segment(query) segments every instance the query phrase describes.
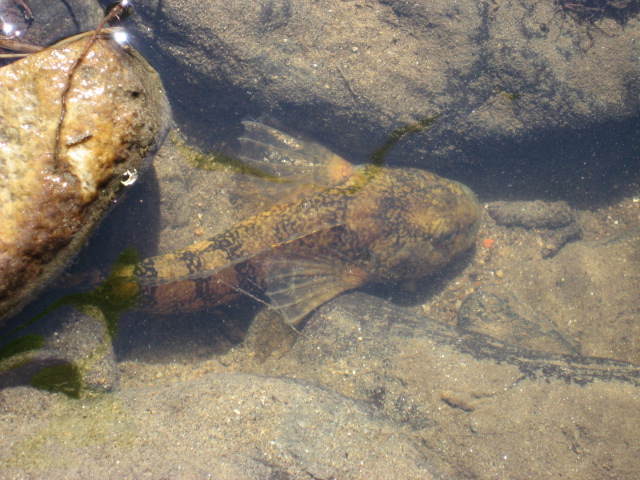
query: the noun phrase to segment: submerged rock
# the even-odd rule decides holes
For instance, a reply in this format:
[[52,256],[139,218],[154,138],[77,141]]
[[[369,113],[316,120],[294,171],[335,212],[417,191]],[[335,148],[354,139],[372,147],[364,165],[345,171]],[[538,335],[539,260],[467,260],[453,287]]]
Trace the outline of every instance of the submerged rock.
[[[414,445],[438,471],[452,472],[453,478],[517,478],[542,479],[549,475],[587,479],[603,478],[606,468],[612,477],[632,479],[638,469],[637,448],[639,366],[615,360],[530,350],[534,345],[522,348],[481,333],[463,330],[396,306],[378,298],[358,292],[339,297],[322,307],[310,320],[292,348],[278,358],[271,357],[255,368],[255,373],[283,378],[293,377],[369,404],[378,412],[388,417],[397,429],[395,433],[410,431]],[[575,455],[576,446],[590,455]],[[354,433],[365,443],[366,437]],[[387,458],[395,458],[389,450]]]
[[498,225],[503,225],[509,227],[522,227],[528,229],[540,229],[545,231],[542,235],[543,247],[541,253],[545,259],[553,256],[570,241],[577,240],[581,235],[581,230],[577,222],[573,209],[565,201],[550,202],[536,200],[534,201],[497,201],[488,205],[488,212]]
[[[17,432],[18,442],[0,446],[0,456],[6,478],[19,478],[27,473],[35,478],[70,478],[120,478],[149,476],[153,478],[284,479],[336,478],[345,479],[447,479],[431,463],[427,452],[410,436],[368,405],[315,385],[291,379],[242,374],[208,375],[196,381],[106,395],[80,403],[21,388],[0,391],[0,402],[8,406],[0,414],[0,425]],[[33,443],[34,447],[25,454],[18,453],[14,447],[21,442]],[[43,412],[52,421],[45,427],[40,426],[41,419],[26,412]],[[104,458],[118,458],[117,464]]]
[[69,259],[83,243],[123,187],[163,137],[169,118],[168,105],[158,75],[135,50],[108,39],[97,39],[80,62],[77,62],[90,40],[86,38],[37,53],[0,70],[0,163],[0,216],[3,220],[0,226],[0,322],[19,309],[59,273]]
[[[350,479],[511,478],[544,479],[553,476],[589,480],[605,478],[635,479],[638,470],[640,369],[635,365],[608,359],[525,350],[477,332],[464,331],[359,292],[340,296],[317,310],[300,335],[264,322],[258,331],[247,334],[253,339],[227,355],[196,366],[184,358],[172,363],[170,351],[145,337],[134,356],[155,350],[159,360],[121,363],[122,391],[75,400],[67,396],[21,387],[0,389],[1,460],[5,478],[122,478],[127,476],[156,478],[293,479],[325,478]],[[156,324],[144,333],[167,329]],[[137,376],[134,387],[123,377]],[[180,332],[169,332],[175,342]],[[193,348],[182,342],[184,351]]]
[[575,222],[575,216],[570,206],[565,201],[551,202],[547,202],[540,200],[534,201],[515,201],[511,202],[499,201],[489,204],[488,211],[491,217],[495,220],[497,224],[511,227],[516,226],[528,228],[558,229],[569,225]]
[[535,307],[541,315],[563,326],[563,333],[580,340],[583,355],[614,358],[635,363],[640,362],[640,297],[637,292],[640,281],[640,228],[636,227],[614,236],[569,244],[554,257],[545,262],[523,261],[520,270],[513,270],[513,277],[509,284],[509,290],[522,301]]
[[109,321],[102,312],[95,309],[90,314],[68,305],[54,311],[44,334],[27,334],[3,346],[0,353],[0,390],[14,385],[31,385],[43,390],[63,393],[72,398],[78,398],[87,393],[92,394],[114,390],[118,385],[118,373],[114,352],[111,346],[111,334]]
[[[440,111],[440,121],[388,154],[390,162],[456,171],[459,179],[468,165],[482,165],[492,180],[488,166],[517,165],[527,173],[523,176],[513,167],[502,176],[531,192],[534,179],[544,193],[555,183],[566,194],[567,175],[575,175],[580,187],[607,188],[612,179],[595,173],[605,168],[618,172],[628,149],[630,158],[637,158],[634,122],[640,110],[637,92],[640,67],[636,41],[640,27],[636,10],[622,1],[619,12],[597,10],[597,25],[567,9],[570,2],[555,1],[494,3],[478,2],[379,0],[368,2],[328,0],[310,2],[302,0],[193,3],[185,0],[165,0],[159,9],[154,2],[141,2],[137,7],[138,35],[149,42],[158,65],[183,74],[167,77],[167,88],[176,106],[176,115],[206,142],[217,125],[224,129],[230,115],[271,115],[288,125],[323,141],[339,153],[366,154],[384,143],[389,131]],[[575,166],[554,173],[559,164]],[[572,2],[574,11],[584,2]]]

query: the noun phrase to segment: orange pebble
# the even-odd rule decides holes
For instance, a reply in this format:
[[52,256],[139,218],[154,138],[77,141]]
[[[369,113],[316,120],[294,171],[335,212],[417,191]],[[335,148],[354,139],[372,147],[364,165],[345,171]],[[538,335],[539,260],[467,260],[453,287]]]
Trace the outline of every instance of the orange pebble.
[[489,249],[489,248],[493,247],[494,243],[495,243],[494,239],[490,238],[484,238],[482,242],[483,247]]

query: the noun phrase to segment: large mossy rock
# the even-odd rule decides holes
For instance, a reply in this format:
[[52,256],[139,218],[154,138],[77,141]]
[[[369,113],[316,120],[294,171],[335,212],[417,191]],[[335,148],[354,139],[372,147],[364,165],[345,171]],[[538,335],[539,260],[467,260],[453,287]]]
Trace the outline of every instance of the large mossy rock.
[[98,39],[80,60],[90,38],[86,37],[81,40],[45,50],[0,69],[0,228],[0,323],[19,309],[56,276],[84,241],[130,178],[129,173],[140,169],[164,135],[170,118],[168,105],[159,76],[133,48],[121,45],[109,39]]

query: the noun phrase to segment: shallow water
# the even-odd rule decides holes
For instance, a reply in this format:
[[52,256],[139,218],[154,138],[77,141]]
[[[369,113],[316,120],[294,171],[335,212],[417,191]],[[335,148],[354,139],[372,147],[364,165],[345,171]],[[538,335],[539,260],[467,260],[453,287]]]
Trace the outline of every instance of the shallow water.
[[[198,23],[185,4],[172,7],[142,5],[128,24],[134,43],[150,60],[165,81],[182,137],[170,136],[151,168],[116,206],[71,268],[72,272],[111,267],[124,249],[131,246],[142,258],[174,251],[223,231],[272,202],[238,173],[225,168],[199,169],[187,161],[183,143],[235,155],[242,120],[259,117],[286,132],[325,144],[349,160],[366,163],[397,128],[439,110],[436,126],[402,139],[384,156],[389,165],[425,168],[468,184],[486,206],[476,244],[435,275],[416,281],[368,286],[330,301],[294,330],[256,300],[244,298],[210,311],[167,315],[127,312],[108,325],[94,318],[52,314],[19,333],[39,333],[71,350],[80,368],[48,382],[39,377],[38,388],[11,385],[0,391],[0,463],[8,478],[356,478],[635,478],[637,470],[640,365],[640,188],[638,182],[638,111],[617,116],[612,98],[606,120],[584,114],[574,92],[547,99],[526,75],[549,70],[540,60],[541,44],[586,61],[608,40],[602,30],[619,35],[639,30],[637,16],[629,17],[623,33],[614,19],[603,16],[595,25],[555,11],[553,2],[524,23],[522,41],[531,63],[512,64],[512,71],[490,69],[487,50],[469,78],[451,73],[464,66],[463,57],[451,54],[450,82],[444,87],[427,75],[423,96],[433,95],[432,110],[417,115],[410,105],[419,99],[398,97],[391,86],[383,102],[359,76],[389,61],[379,53],[363,56],[364,48],[396,58],[410,49],[417,32],[429,38],[428,17],[457,19],[472,8],[465,4],[441,17],[444,6],[396,2],[323,4],[323,9],[356,15],[364,27],[376,19],[395,28],[401,40],[385,45],[386,36],[358,42],[329,26],[341,24],[341,17],[328,16],[323,25],[298,2],[255,2],[237,25],[224,16],[211,28],[217,39],[197,37]],[[7,331],[31,318],[66,292],[49,292],[13,320]],[[257,69],[271,65],[250,92],[231,70],[248,64]],[[510,28],[475,38],[475,42],[503,42],[490,51],[509,55]],[[504,11],[521,8],[515,3],[483,6],[492,26],[507,24]],[[249,50],[228,31],[258,29],[265,41]],[[295,78],[310,95],[283,100],[286,75]],[[547,109],[550,125],[529,128],[522,123]],[[494,74],[497,87],[473,90],[474,80]],[[529,202],[505,213],[495,214],[500,200]],[[397,84],[413,78],[405,63],[396,60]],[[575,109],[576,128],[555,120],[565,109]],[[312,84],[326,82],[333,75],[326,97],[319,97]],[[205,51],[219,62],[233,58],[236,64],[206,64]],[[608,78],[606,68],[591,64],[601,82]],[[356,106],[338,110],[340,94]],[[346,37],[348,57],[334,43]],[[116,332],[111,352],[106,327]],[[363,119],[359,103],[374,112]],[[539,18],[554,35],[544,35]],[[234,53],[216,55],[214,47]],[[321,30],[297,30],[312,24]],[[628,72],[638,66],[628,59]],[[232,2],[230,12],[243,10]]]

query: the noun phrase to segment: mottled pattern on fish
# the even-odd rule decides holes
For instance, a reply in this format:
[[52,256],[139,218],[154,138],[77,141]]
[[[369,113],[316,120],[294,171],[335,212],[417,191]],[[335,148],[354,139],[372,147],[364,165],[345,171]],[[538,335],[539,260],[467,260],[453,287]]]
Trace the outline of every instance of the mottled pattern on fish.
[[[464,185],[422,170],[407,168],[387,168],[370,165],[355,167],[322,149],[324,157],[332,159],[314,167],[330,169],[320,176],[326,184],[309,186],[310,194],[295,193],[289,201],[277,204],[241,222],[206,242],[197,243],[181,251],[147,259],[123,273],[127,283],[138,285],[138,308],[162,313],[197,310],[229,302],[253,285],[265,291],[273,308],[279,310],[289,322],[296,323],[313,309],[344,291],[372,282],[390,282],[420,278],[439,268],[456,254],[472,245],[477,232],[481,211],[475,195]],[[302,144],[305,151],[312,144]],[[278,145],[263,145],[274,149]]]

